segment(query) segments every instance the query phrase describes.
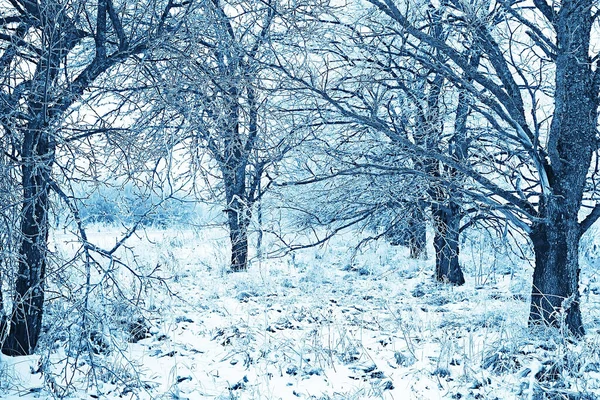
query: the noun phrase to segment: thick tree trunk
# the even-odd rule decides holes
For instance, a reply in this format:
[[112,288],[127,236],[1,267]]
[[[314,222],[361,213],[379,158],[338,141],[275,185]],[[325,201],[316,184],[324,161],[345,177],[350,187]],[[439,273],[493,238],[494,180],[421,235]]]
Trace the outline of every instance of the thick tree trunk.
[[47,181],[52,164],[52,154],[47,137],[42,129],[30,129],[25,135],[23,146],[22,182],[24,193],[24,200],[21,213],[21,241],[19,253],[18,273],[15,288],[12,316],[10,322],[9,334],[3,346],[2,350],[5,354],[14,356],[21,355],[29,355],[34,352],[41,332],[44,301],[44,285],[46,266],[48,229],[49,185]]
[[465,281],[463,273],[459,263],[459,236],[461,215],[456,204],[452,203],[450,205],[442,207],[441,205],[434,207],[433,214],[435,235],[434,236],[434,247],[436,259],[436,270],[435,277],[437,281],[450,283],[454,285],[463,285]]
[[531,304],[529,321],[531,325],[545,325],[557,327],[566,326],[571,333],[580,336],[585,335],[580,310],[580,297],[578,289],[579,275],[578,250],[581,233],[576,214],[568,216],[557,211],[552,214],[548,223],[535,225],[530,235],[533,245],[535,256],[535,265],[533,277]]
[[15,356],[32,354],[36,348],[41,331],[45,293],[44,285],[46,270],[47,244],[49,223],[48,218],[49,196],[49,186],[47,181],[53,162],[53,150],[51,151],[47,138],[36,129],[32,129],[25,135],[22,149],[23,161],[21,168],[21,180],[24,198],[20,215],[20,239],[18,264],[11,316],[4,315],[4,302],[0,292],[0,350],[7,355]]
[[563,322],[572,334],[579,336],[584,334],[580,310],[578,249],[582,228],[578,221],[587,175],[596,146],[598,99],[598,85],[589,55],[591,27],[593,23],[592,12],[592,0],[575,0],[562,3],[560,10],[556,15],[557,47],[554,103],[555,108],[548,138],[548,157],[550,162],[547,187],[540,201],[539,220],[533,224],[530,236],[534,247],[536,262],[534,271],[530,315],[529,320],[531,325],[541,324],[560,327]]

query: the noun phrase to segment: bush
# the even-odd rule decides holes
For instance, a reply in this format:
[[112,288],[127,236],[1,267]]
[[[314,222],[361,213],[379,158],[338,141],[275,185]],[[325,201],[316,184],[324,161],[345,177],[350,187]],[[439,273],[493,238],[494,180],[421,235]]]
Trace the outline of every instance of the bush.
[[87,194],[90,190],[84,187],[80,189],[82,195],[79,204],[80,217],[87,223],[94,223],[113,224],[120,223],[131,224],[140,221],[143,225],[163,227],[175,223],[182,223],[194,217],[194,202],[174,198],[163,200],[161,194],[151,193],[144,193],[130,185],[123,187],[113,187],[96,188],[91,194]]

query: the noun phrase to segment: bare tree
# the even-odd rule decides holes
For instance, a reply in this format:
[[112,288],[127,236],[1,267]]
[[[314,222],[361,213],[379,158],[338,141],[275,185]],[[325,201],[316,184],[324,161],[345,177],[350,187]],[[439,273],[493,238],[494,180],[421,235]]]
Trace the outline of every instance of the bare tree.
[[49,214],[52,190],[61,197],[66,198],[54,179],[57,151],[76,146],[85,138],[98,132],[69,136],[70,131],[62,129],[70,111],[93,85],[96,80],[133,56],[145,52],[164,34],[174,29],[173,20],[189,6],[191,2],[149,1],[132,3],[109,0],[87,1],[42,1],[17,0],[3,3],[0,9],[0,45],[3,51],[0,57],[1,101],[0,122],[4,135],[10,138],[10,158],[20,169],[20,188],[22,192],[19,235],[18,264],[8,338],[4,341],[2,351],[10,355],[32,354],[37,345],[42,325],[48,250]]
[[3,342],[6,336],[8,327],[7,323],[9,314],[6,309],[6,298],[3,291],[12,279],[12,255],[15,254],[15,247],[18,241],[18,237],[14,228],[18,223],[18,207],[20,200],[18,193],[18,180],[17,173],[18,165],[15,164],[8,155],[11,148],[9,138],[5,136],[0,141],[0,146],[2,153],[0,157],[0,259],[0,343]]
[[[481,52],[482,69],[469,63],[464,51],[448,42],[443,42],[417,28],[395,2],[373,0],[373,4],[394,20],[404,32],[433,47],[446,56],[452,67],[435,62],[435,67],[457,85],[471,91],[491,111],[486,116],[489,123],[504,134],[504,140],[528,155],[527,162],[534,178],[522,172],[521,182],[532,182],[525,189],[516,182],[511,192],[484,178],[480,172],[472,176],[505,204],[516,208],[510,213],[519,214],[520,221],[526,221],[536,258],[533,281],[530,322],[557,325],[563,321],[574,335],[582,335],[584,331],[581,319],[578,285],[579,281],[578,249],[581,236],[600,215],[600,205],[596,205],[583,221],[578,220],[586,190],[586,179],[590,171],[592,158],[596,151],[598,100],[600,75],[593,66],[594,58],[590,45],[593,23],[596,17],[593,1],[574,1],[552,6],[543,1],[534,1],[535,8],[531,11],[517,3],[491,3],[498,11],[489,13],[482,2],[483,12],[466,3],[456,1],[448,3],[445,13],[452,22],[447,28],[457,35],[469,35],[474,48]],[[543,81],[530,69],[533,63],[543,70],[546,65],[552,65],[554,76],[552,83],[554,107],[547,119],[539,102],[544,100]],[[461,70],[473,83],[455,74]],[[505,21],[490,24],[502,16]],[[527,117],[526,108],[532,116]]]
[[247,270],[248,258],[248,233],[255,203],[262,197],[270,184],[266,174],[300,138],[300,129],[294,115],[283,110],[286,96],[279,91],[279,78],[268,65],[274,50],[273,42],[277,40],[273,32],[279,22],[277,14],[286,10],[278,1],[222,1],[214,0],[206,3],[206,7],[186,21],[180,43],[154,55],[156,59],[146,70],[147,78],[157,89],[155,96],[146,98],[156,113],[171,118],[178,127],[173,137],[173,148],[185,148],[190,156],[181,162],[187,164],[186,171],[203,178],[200,185],[210,190],[209,197],[223,199],[231,245],[231,271]]
[[[527,233],[533,243],[535,264],[529,321],[531,325],[567,326],[574,335],[584,335],[580,312],[578,247],[581,236],[600,216],[600,205],[593,202],[595,172],[591,160],[597,156],[597,120],[600,79],[597,56],[590,45],[594,23],[599,14],[592,0],[579,0],[550,5],[542,0],[533,2],[533,8],[518,2],[489,1],[467,2],[456,0],[426,7],[390,0],[368,0],[383,21],[376,29],[364,28],[371,36],[398,37],[401,45],[386,48],[389,58],[409,56],[473,99],[470,106],[476,115],[468,119],[469,128],[474,134],[469,139],[469,152],[458,158],[421,145],[405,137],[381,97],[373,97],[365,103],[361,85],[352,93],[337,89],[329,71],[328,79],[297,78],[298,82],[321,96],[329,107],[345,117],[388,135],[419,157],[432,159],[461,174],[461,181],[446,180],[445,185],[477,202],[481,207],[500,214]],[[445,35],[441,37],[430,30],[429,15],[437,13]],[[579,221],[580,212],[586,217]]]
[[[425,216],[431,214],[435,233],[436,279],[460,285],[465,282],[459,263],[459,236],[465,217],[475,209],[466,207],[469,200],[447,182],[461,181],[465,177],[455,168],[449,168],[427,153],[442,154],[458,163],[462,163],[468,152],[467,118],[470,113],[469,96],[458,93],[441,73],[403,51],[410,45],[405,36],[386,32],[387,21],[370,12],[361,11],[351,17],[335,11],[326,17],[319,17],[320,31],[303,45],[308,51],[299,53],[293,63],[280,58],[278,65],[298,88],[313,93],[316,97],[307,96],[304,107],[312,107],[319,116],[321,124],[338,128],[330,130],[320,138],[324,148],[316,150],[327,157],[332,169],[322,168],[315,177],[315,168],[306,170],[308,176],[301,180],[301,184],[362,174],[371,183],[371,197],[367,203],[365,194],[359,199],[348,196],[348,202],[356,201],[356,214],[346,215],[346,222],[370,209],[371,217],[360,221],[389,228],[383,236],[396,236],[411,247],[411,254],[416,257],[424,246]],[[434,13],[427,17],[425,29],[440,40],[445,35],[440,16]],[[419,177],[429,183],[413,187],[404,183],[414,180],[407,175]],[[359,190],[354,179],[347,179],[345,191]],[[392,222],[378,221],[377,214],[393,215]],[[429,46],[428,51],[435,61],[444,57]],[[333,220],[341,224],[341,214]],[[478,61],[476,54],[471,61],[475,65]],[[379,129],[382,124],[389,130]],[[373,179],[378,174],[383,178]]]

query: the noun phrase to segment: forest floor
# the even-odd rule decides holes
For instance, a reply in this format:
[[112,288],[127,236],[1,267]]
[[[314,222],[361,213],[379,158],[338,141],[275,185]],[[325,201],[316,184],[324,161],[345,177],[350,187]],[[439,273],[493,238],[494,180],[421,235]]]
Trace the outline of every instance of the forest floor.
[[[123,260],[145,271],[154,271],[168,284],[168,291],[160,279],[137,285],[135,279],[121,281],[136,299],[127,307],[106,306],[101,300],[113,295],[108,283],[92,292],[91,311],[100,327],[85,351],[74,352],[65,331],[73,332],[73,323],[44,342],[44,350],[34,357],[0,357],[0,399],[52,398],[163,399],[588,399],[600,398],[600,277],[592,251],[583,251],[582,304],[587,334],[584,340],[576,343],[558,332],[532,332],[526,328],[532,266],[499,249],[492,238],[481,236],[464,244],[461,256],[468,283],[458,288],[433,282],[433,259],[409,260],[405,248],[379,243],[354,251],[354,234],[340,236],[324,247],[310,249],[277,259],[253,260],[248,272],[226,274],[227,242],[222,230],[150,230],[134,239]],[[54,233],[55,252],[69,255],[78,249],[65,232]],[[116,229],[99,227],[93,231],[90,240],[113,245]],[[65,308],[58,299],[49,309],[46,324],[57,324],[58,309]],[[123,333],[138,327],[137,337],[128,343]],[[60,286],[56,277],[51,285]]]

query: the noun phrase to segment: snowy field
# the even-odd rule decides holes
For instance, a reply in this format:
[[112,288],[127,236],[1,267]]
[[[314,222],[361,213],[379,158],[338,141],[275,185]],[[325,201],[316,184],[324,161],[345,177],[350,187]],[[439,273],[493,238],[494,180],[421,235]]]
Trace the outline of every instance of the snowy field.
[[[120,254],[125,263],[142,272],[154,271],[160,279],[139,284],[123,266],[110,270],[125,291],[120,295],[136,299],[121,308],[109,305],[110,283],[90,293],[90,323],[98,325],[98,333],[91,337],[93,351],[73,351],[73,322],[66,328],[49,327],[44,349],[36,356],[0,359],[0,399],[52,398],[165,399],[600,399],[600,280],[592,244],[587,240],[589,251],[582,252],[583,314],[588,336],[581,343],[574,343],[557,332],[530,333],[526,328],[531,265],[496,247],[493,239],[481,236],[464,244],[461,256],[468,283],[459,288],[434,283],[432,248],[428,260],[409,260],[407,249],[379,243],[353,251],[357,238],[353,234],[337,237],[328,245],[276,259],[252,260],[249,272],[226,274],[228,246],[225,233],[217,229],[193,230],[151,229],[130,240],[131,250]],[[66,268],[53,274],[47,323],[57,327],[69,319],[69,308],[59,299],[69,296],[63,293],[52,303],[52,286],[63,288],[83,277]],[[66,259],[78,249],[69,234],[57,231],[52,238],[54,250]],[[118,233],[116,228],[96,227],[90,231],[92,241],[110,247]]]

